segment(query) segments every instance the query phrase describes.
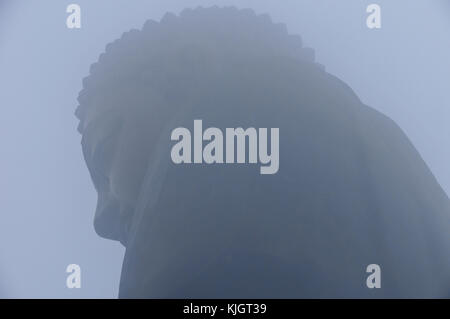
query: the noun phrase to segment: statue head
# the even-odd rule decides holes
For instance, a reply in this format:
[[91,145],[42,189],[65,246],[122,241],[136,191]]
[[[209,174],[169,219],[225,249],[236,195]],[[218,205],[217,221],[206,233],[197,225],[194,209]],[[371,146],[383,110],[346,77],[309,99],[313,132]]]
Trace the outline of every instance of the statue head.
[[[303,48],[301,38],[288,34],[284,25],[272,23],[268,15],[256,15],[253,11],[214,7],[184,10],[180,15],[166,14],[160,22],[147,21],[141,30],[132,30],[123,34],[121,38],[107,45],[105,51],[91,67],[89,76],[83,80],[83,87],[78,97],[79,105],[76,114],[80,121],[78,129],[82,136],[82,147],[85,160],[98,195],[94,224],[96,231],[100,236],[120,241],[126,245],[130,224],[147,167],[152,158],[155,144],[160,138],[166,138],[169,144],[169,136],[161,137],[162,128],[178,112],[200,113],[209,109],[229,107],[223,114],[227,113],[231,118],[241,112],[252,113],[252,105],[232,105],[215,105],[213,99],[232,98],[242,81],[250,83],[255,79],[254,74],[248,77],[248,70],[243,70],[242,65],[252,65],[255,72],[264,68],[266,59],[285,58],[313,62],[314,54],[311,49]],[[269,72],[259,78],[264,81]]]

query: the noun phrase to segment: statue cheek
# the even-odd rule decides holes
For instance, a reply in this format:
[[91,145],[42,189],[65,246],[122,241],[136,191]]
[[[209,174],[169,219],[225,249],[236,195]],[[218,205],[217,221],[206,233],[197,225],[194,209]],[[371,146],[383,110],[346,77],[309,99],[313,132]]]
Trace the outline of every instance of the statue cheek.
[[111,191],[121,202],[132,207],[137,199],[143,179],[147,170],[150,149],[147,135],[134,128],[134,130],[123,131],[121,138],[116,148],[111,165],[110,173]]
[[139,193],[142,180],[146,170],[146,162],[138,158],[141,154],[131,153],[120,153],[117,154],[110,171],[110,190],[121,203],[130,206],[136,201]]

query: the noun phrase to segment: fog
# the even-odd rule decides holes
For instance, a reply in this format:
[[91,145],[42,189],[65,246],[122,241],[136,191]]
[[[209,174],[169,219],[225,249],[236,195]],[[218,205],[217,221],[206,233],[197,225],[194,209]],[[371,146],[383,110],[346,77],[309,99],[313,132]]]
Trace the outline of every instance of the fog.
[[[66,298],[117,297],[120,272],[124,250],[119,243],[102,239],[94,232],[93,223],[96,195],[82,157],[76,119],[73,114],[77,104],[76,98],[81,87],[81,79],[88,74],[90,64],[96,61],[106,44],[132,28],[140,28],[147,19],[159,20],[167,11],[177,13],[186,7],[234,4],[240,8],[250,7],[258,13],[269,13],[274,21],[285,23],[290,33],[302,35],[305,45],[315,49],[317,61],[326,66],[327,71],[346,82],[363,102],[391,117],[404,131],[418,150],[444,189],[450,192],[450,152],[447,146],[450,130],[447,120],[450,114],[449,103],[450,45],[448,38],[450,27],[450,8],[445,0],[427,1],[422,0],[376,1],[382,7],[382,30],[371,30],[366,27],[366,6],[374,1],[338,1],[330,0],[314,1],[132,1],[77,1],[82,10],[82,29],[73,31],[66,27],[66,6],[72,1],[0,1],[0,101],[4,121],[0,127],[1,158],[0,201],[0,297],[24,298]],[[80,264],[82,271],[82,289],[67,289],[65,268],[70,263]]]

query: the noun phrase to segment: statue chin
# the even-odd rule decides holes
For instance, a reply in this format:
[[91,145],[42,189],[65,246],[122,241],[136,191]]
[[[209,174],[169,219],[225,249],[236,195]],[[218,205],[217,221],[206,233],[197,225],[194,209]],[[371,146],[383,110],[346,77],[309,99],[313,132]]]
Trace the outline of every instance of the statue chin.
[[103,193],[99,192],[97,205],[94,220],[94,227],[97,234],[104,238],[121,242],[125,247],[127,240],[130,215],[132,208],[127,207],[121,203],[109,193]]

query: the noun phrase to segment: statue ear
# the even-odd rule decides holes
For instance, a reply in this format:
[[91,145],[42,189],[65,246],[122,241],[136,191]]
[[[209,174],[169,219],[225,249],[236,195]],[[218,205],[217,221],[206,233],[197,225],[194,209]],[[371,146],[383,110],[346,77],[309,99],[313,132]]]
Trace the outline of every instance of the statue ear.
[[[190,107],[185,108],[178,106],[170,110],[168,118],[162,123],[159,135],[156,140],[155,147],[148,164],[141,187],[140,193],[137,200],[132,216],[129,221],[127,240],[127,253],[136,248],[135,242],[139,227],[144,227],[145,223],[141,222],[148,210],[156,211],[155,208],[161,192],[166,174],[169,167],[170,149],[170,143],[167,143],[167,140],[170,136],[172,129],[176,127],[185,120],[192,111]],[[155,216],[150,218],[156,218]]]

